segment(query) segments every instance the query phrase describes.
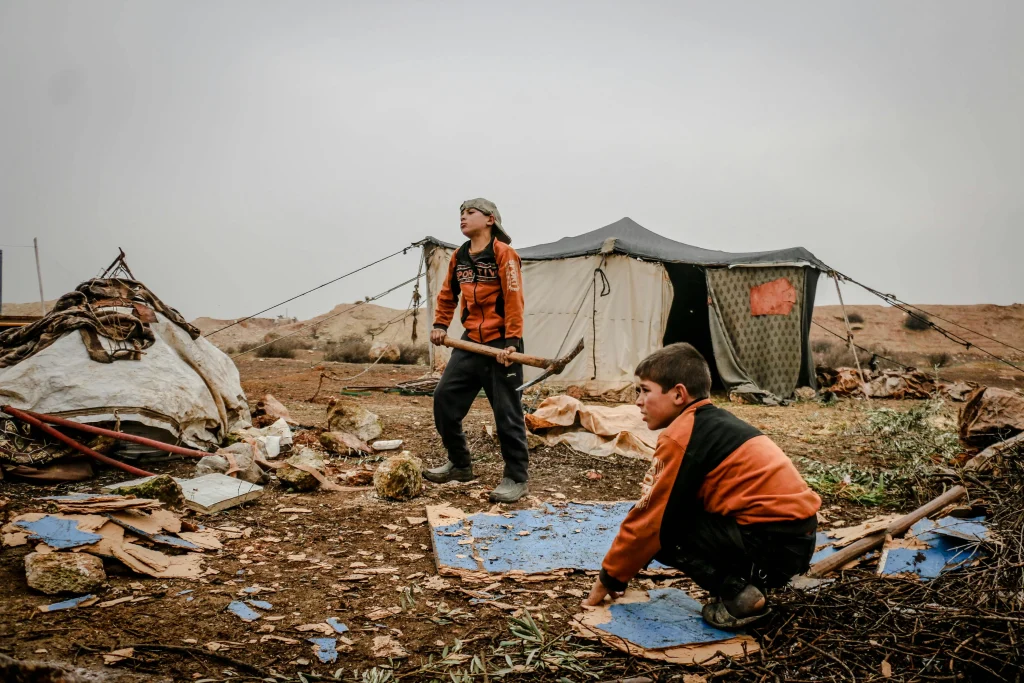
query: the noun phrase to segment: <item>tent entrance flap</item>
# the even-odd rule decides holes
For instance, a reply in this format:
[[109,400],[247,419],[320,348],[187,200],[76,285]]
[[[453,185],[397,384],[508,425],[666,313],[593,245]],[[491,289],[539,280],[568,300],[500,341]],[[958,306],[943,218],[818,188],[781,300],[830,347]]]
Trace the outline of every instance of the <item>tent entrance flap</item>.
[[711,371],[713,387],[722,389],[723,385],[716,365],[708,314],[708,291],[704,269],[690,264],[664,263],[665,268],[670,278],[674,292],[663,341],[664,345],[681,342],[689,343],[697,349],[707,361]]

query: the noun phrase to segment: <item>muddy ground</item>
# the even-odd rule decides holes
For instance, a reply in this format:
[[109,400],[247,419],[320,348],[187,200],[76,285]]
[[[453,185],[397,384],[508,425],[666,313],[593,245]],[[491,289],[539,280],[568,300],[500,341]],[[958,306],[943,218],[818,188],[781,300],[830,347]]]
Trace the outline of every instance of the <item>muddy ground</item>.
[[[493,651],[510,640],[508,606],[472,605],[464,589],[482,589],[449,578],[446,589],[427,581],[437,574],[426,524],[409,524],[407,517],[423,517],[425,505],[447,503],[472,512],[490,509],[485,493],[500,479],[501,461],[497,446],[484,429],[493,422],[487,402],[478,399],[466,421],[478,473],[477,482],[428,487],[411,503],[379,501],[370,489],[291,495],[272,483],[259,501],[210,516],[186,513],[191,521],[225,530],[225,550],[208,554],[206,564],[219,572],[198,582],[158,580],[134,575],[118,565],[108,565],[109,583],[97,595],[103,600],[132,595],[146,600],[42,614],[37,607],[57,601],[26,588],[23,563],[28,547],[5,549],[0,556],[0,652],[17,658],[61,661],[104,672],[112,680],[254,680],[268,676],[281,680],[386,680],[387,672],[406,680],[451,680],[450,673],[470,670],[470,656],[479,655],[491,672],[507,663]],[[774,438],[791,456],[866,469],[882,466],[879,441],[858,429],[868,414],[862,401],[802,402],[786,407],[736,406],[718,401]],[[541,447],[531,454],[531,494],[511,508],[535,507],[543,502],[628,500],[636,498],[647,465],[638,459],[589,457],[562,447]],[[251,402],[269,391],[282,401],[303,426],[324,428],[326,404],[345,382],[327,381],[312,403],[321,373],[308,360],[242,358],[237,362]],[[576,638],[548,651],[545,670],[513,669],[509,676],[516,680],[607,680],[646,673],[665,681],[687,670],[632,658]],[[529,610],[550,637],[565,634],[593,577],[582,573],[539,583],[502,582],[505,605]],[[373,392],[357,399],[382,417],[385,438],[398,438],[428,465],[439,464],[445,456],[432,425],[431,399]],[[336,664],[319,664],[305,638],[319,635],[295,629],[334,616],[351,628]],[[274,605],[262,620],[246,624],[224,608],[250,586],[262,587],[259,597]],[[351,383],[381,386],[421,376],[423,367],[378,365]],[[848,524],[878,513],[879,508],[856,505],[843,499],[826,497],[824,510],[831,523]],[[54,490],[8,481],[0,484],[15,513],[41,509],[31,497],[52,494]],[[104,670],[101,654],[142,642],[195,650],[146,652]],[[128,478],[108,469],[94,481],[58,487],[60,491],[93,491],[103,484]],[[390,659],[375,654],[373,639],[389,635],[408,655]],[[192,463],[178,461],[149,468],[189,477]],[[337,377],[349,377],[365,366],[326,364]],[[332,473],[362,465],[360,459],[332,459]],[[390,571],[348,581],[364,565]],[[506,644],[512,667],[523,667],[527,658]],[[210,655],[213,651],[256,668],[247,670]],[[909,410],[916,402],[875,402],[899,410]],[[462,651],[437,664],[458,639]],[[280,507],[309,509],[309,513],[281,513]],[[309,430],[299,441],[312,441],[317,432]],[[572,653],[571,658],[549,655],[556,651]],[[587,478],[589,470],[601,473],[601,479]]]

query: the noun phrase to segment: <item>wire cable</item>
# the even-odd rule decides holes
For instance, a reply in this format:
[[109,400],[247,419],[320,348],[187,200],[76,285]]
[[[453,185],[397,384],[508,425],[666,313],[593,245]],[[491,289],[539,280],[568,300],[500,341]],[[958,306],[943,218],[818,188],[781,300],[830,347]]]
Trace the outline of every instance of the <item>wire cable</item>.
[[423,275],[418,273],[418,275],[395,286],[381,293],[358,302],[353,305],[349,308],[315,322],[311,322],[304,325],[297,329],[293,332],[255,347],[230,356],[234,359],[249,353],[296,335],[309,328],[323,323],[327,321],[350,312],[356,308],[367,303],[377,300],[395,291],[420,279]]
[[281,302],[250,315],[235,321],[223,327],[203,335],[206,338],[239,324],[280,306],[295,300],[306,295],[380,263],[400,254],[404,254],[415,245],[411,245],[389,255],[349,272],[345,274],[292,297]]
[[[937,332],[951,341],[968,349],[974,348],[1002,363],[1024,374],[1024,368],[1018,366],[1006,359],[984,348],[965,339],[961,336],[936,324],[932,320],[927,320],[921,315],[912,311],[913,307],[903,302],[892,295],[878,291],[838,271],[832,270],[838,277],[857,285],[880,298],[887,303],[911,316],[920,320]],[[979,333],[964,327],[969,331],[975,334]]]

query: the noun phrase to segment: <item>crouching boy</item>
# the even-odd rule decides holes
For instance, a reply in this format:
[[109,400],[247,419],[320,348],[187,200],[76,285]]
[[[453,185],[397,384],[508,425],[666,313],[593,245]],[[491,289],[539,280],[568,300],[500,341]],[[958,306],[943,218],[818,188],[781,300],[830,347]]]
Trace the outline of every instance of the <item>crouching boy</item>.
[[701,612],[706,622],[720,629],[735,629],[751,624],[767,614],[767,590],[785,585],[792,577],[807,570],[815,546],[816,516],[821,500],[806,484],[788,457],[767,435],[708,401],[711,381],[708,364],[690,344],[672,344],[647,357],[636,368],[639,396],[637,403],[650,430],[665,429],[659,438],[652,465],[642,484],[641,497],[624,519],[588,597],[583,602],[584,607],[596,606],[606,597],[617,598],[636,574],[654,559],[683,571],[712,596]]

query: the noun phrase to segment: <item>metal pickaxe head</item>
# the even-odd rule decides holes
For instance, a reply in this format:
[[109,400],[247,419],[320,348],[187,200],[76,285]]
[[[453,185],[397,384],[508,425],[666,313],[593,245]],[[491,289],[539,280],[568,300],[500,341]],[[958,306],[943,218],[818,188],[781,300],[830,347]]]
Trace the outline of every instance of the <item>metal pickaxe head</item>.
[[571,361],[583,351],[584,347],[584,341],[582,337],[572,351],[560,358],[553,360],[550,366],[546,368],[543,374],[519,387],[517,391],[521,392],[541,382],[554,375],[560,374]]

